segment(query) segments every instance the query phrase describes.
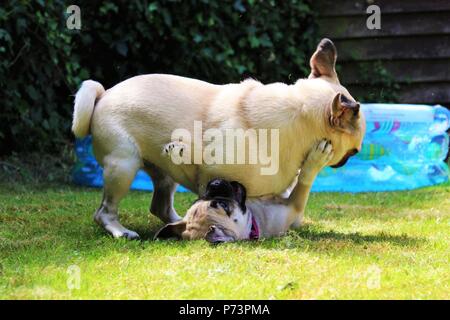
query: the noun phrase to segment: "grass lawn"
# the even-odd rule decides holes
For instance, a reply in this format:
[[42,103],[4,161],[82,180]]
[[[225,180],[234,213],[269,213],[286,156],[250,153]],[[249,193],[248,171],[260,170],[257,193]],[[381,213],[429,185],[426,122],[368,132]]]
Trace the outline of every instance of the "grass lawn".
[[[307,209],[305,226],[281,238],[212,246],[205,242],[152,241],[152,235],[162,224],[147,212],[151,194],[132,191],[121,204],[121,218],[124,225],[140,233],[144,240],[140,242],[112,239],[93,223],[92,214],[100,203],[101,190],[63,186],[59,187],[40,187],[0,184],[0,299],[87,299],[149,298],[154,299],[335,299],[384,299],[415,299],[450,298],[450,184],[407,192],[352,194],[321,193],[312,195]],[[196,196],[190,194],[176,194],[176,207],[182,214]],[[80,282],[77,290],[77,274],[78,270]]]

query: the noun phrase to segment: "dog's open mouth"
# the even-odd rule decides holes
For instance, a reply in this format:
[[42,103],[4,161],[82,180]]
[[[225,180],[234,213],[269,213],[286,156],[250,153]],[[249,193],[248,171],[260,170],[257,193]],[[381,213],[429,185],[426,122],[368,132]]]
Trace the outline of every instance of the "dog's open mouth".
[[227,232],[222,228],[218,226],[214,225],[212,225],[206,235],[205,238],[208,242],[215,244],[217,244],[225,242],[230,242],[235,241],[235,237],[231,235],[227,234]]
[[338,168],[344,166],[350,158],[351,157],[359,152],[358,151],[357,149],[356,149],[354,149],[350,151],[336,164],[329,167],[334,168]]

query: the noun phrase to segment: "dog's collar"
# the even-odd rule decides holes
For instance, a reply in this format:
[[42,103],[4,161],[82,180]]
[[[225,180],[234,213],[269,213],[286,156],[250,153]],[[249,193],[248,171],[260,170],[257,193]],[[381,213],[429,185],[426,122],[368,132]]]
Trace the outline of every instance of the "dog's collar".
[[252,240],[258,240],[260,236],[260,233],[258,225],[256,220],[254,216],[249,209],[248,212],[251,216],[251,227],[249,235],[249,239]]

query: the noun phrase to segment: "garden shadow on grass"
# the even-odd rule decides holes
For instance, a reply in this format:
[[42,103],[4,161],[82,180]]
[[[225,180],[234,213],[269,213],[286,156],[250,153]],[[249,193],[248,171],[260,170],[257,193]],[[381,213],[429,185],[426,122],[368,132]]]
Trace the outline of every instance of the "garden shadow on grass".
[[[65,224],[58,225],[51,233],[43,232],[36,238],[26,243],[11,241],[9,246],[5,242],[0,249],[9,253],[4,258],[15,260],[19,257],[23,257],[21,263],[45,265],[52,264],[66,264],[75,263],[79,257],[86,259],[96,259],[109,256],[119,252],[123,253],[136,254],[143,250],[175,246],[179,250],[189,250],[196,247],[194,243],[187,241],[153,241],[153,236],[160,226],[153,225],[149,227],[133,225],[129,226],[141,234],[141,241],[131,241],[123,239],[114,239],[99,227],[88,223],[78,225],[76,229],[64,230]],[[225,246],[233,246],[242,247],[250,251],[254,249],[277,250],[301,250],[321,252],[329,252],[340,254],[352,249],[357,252],[375,244],[385,244],[401,247],[416,247],[425,243],[427,239],[410,237],[406,235],[392,235],[381,232],[373,234],[362,234],[357,232],[345,233],[322,229],[316,225],[307,225],[298,230],[291,230],[283,237],[262,239],[258,241],[243,241],[217,246],[211,244],[211,248],[219,249]],[[61,250],[53,250],[56,243]],[[38,261],[34,258],[39,255]],[[24,260],[23,256],[28,256]]]
[[375,234],[371,234],[365,235],[358,232],[350,233],[342,233],[331,230],[321,230],[316,227],[305,226],[305,227],[298,230],[292,231],[302,238],[314,241],[329,240],[342,241],[350,241],[355,244],[362,244],[378,242],[385,242],[399,246],[414,246],[421,242],[427,241],[425,239],[410,237],[404,234],[400,235],[393,235],[383,232],[379,232]]
[[137,225],[130,226],[130,229],[138,233],[141,241],[153,241],[153,239],[157,231],[165,225],[163,224],[156,226],[156,228],[153,226],[150,227],[141,225],[137,226]]
[[336,251],[337,248],[342,248],[342,243],[356,247],[363,247],[374,244],[380,244],[385,243],[391,245],[403,247],[415,247],[426,242],[426,239],[422,238],[411,237],[405,234],[399,235],[393,235],[382,232],[371,234],[362,234],[358,232],[344,233],[331,230],[324,230],[317,226],[309,226],[308,225],[296,230],[291,230],[284,236],[276,238],[265,239],[255,242],[240,242],[244,245],[256,246],[269,249],[279,249],[296,247],[301,248],[306,246],[310,249],[314,250],[316,249],[321,251],[325,250]]
[[[362,234],[358,232],[346,233],[338,232],[331,230],[324,230],[315,225],[306,225],[296,230],[291,230],[284,236],[262,239],[258,241],[239,241],[234,243],[250,247],[254,246],[270,249],[279,249],[285,247],[286,242],[290,242],[287,247],[291,248],[297,243],[299,248],[304,246],[307,241],[310,245],[319,244],[325,242],[330,245],[330,249],[334,248],[333,243],[338,245],[344,242],[359,246],[377,243],[386,243],[397,246],[406,247],[414,247],[426,242],[426,239],[422,238],[411,237],[405,234],[399,235],[392,235],[384,232],[380,232],[373,234]],[[136,230],[141,236],[141,241],[153,241],[153,238],[159,228],[150,230],[141,227]],[[188,241],[178,241],[178,243],[188,243]]]

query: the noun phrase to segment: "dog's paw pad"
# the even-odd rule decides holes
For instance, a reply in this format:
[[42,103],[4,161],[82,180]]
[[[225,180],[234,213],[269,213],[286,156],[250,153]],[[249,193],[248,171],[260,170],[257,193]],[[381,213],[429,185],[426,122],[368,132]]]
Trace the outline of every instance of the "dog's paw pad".
[[313,147],[308,155],[306,160],[309,165],[317,166],[322,167],[326,165],[331,159],[333,156],[333,147],[331,141],[324,139],[316,143],[315,147]]
[[125,230],[120,229],[110,230],[111,233],[113,237],[118,239],[120,238],[124,238],[130,240],[140,240],[140,238],[139,234],[131,230],[130,230],[123,228]]
[[331,141],[324,139],[318,142],[316,147],[316,151],[324,153],[328,153],[327,154],[333,151],[333,149]]
[[183,142],[172,142],[167,144],[166,144],[163,149],[163,153],[168,156],[173,154],[177,154],[181,157],[183,156],[185,145]]
[[130,230],[125,232],[124,232],[122,236],[122,237],[127,239],[130,240],[140,240],[140,235],[135,232]]

